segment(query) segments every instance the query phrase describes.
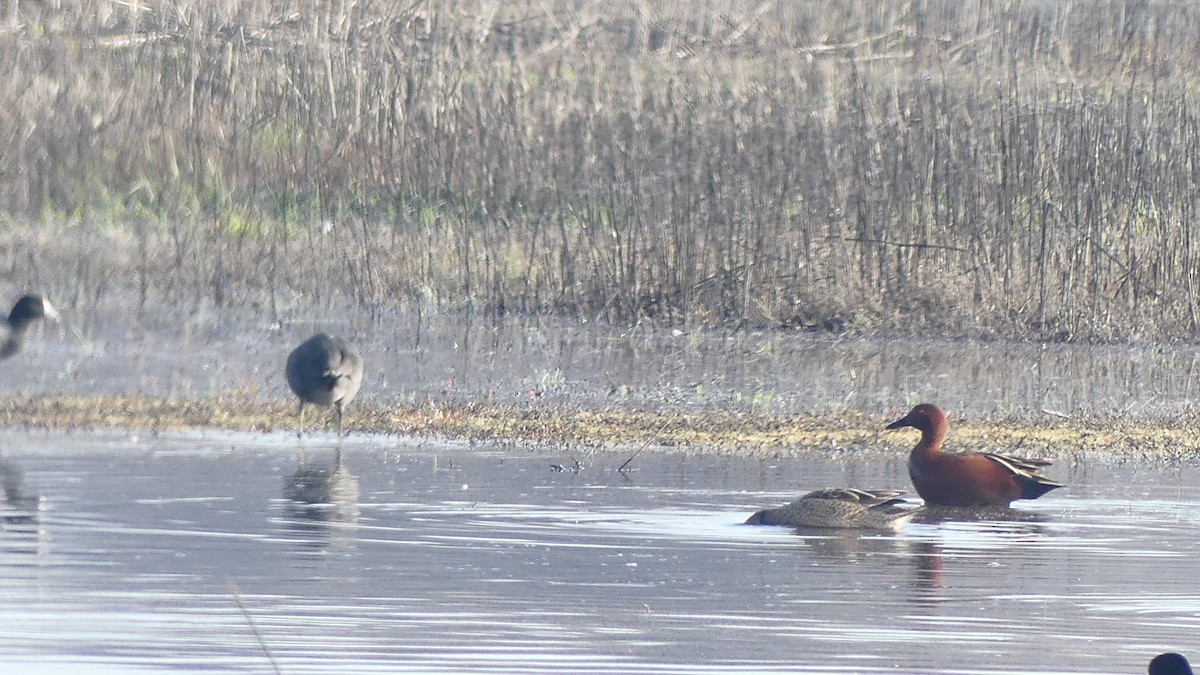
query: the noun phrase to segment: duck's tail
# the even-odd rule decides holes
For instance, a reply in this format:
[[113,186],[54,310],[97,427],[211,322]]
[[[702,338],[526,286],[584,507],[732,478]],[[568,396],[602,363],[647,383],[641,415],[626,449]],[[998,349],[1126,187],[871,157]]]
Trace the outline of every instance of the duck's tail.
[[1031,478],[1026,478],[1022,477],[1018,479],[1021,484],[1022,490],[1022,498],[1027,499],[1035,499],[1040,497],[1052,490],[1059,488],[1066,487],[1064,485],[1047,479],[1043,477]]
[[1051,465],[1050,461],[1042,459],[1031,459],[1015,457],[993,453],[982,453],[986,456],[1002,465],[1016,477],[1021,486],[1022,494],[1021,499],[1036,499],[1054,489],[1066,487],[1062,484],[1051,480],[1042,475],[1041,470],[1045,467]]

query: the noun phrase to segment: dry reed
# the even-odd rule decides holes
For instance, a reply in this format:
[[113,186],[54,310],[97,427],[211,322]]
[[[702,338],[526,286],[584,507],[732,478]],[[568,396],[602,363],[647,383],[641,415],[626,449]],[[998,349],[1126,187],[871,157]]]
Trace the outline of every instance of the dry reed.
[[998,0],[889,3],[571,2],[238,1],[11,2],[0,24],[0,167],[0,263],[12,279],[51,285],[76,304],[119,286],[136,293],[143,310],[160,302],[253,306],[283,321],[305,307],[349,298],[369,313],[399,306],[573,315],[606,321],[772,326],[871,333],[1030,337],[1057,340],[1190,339],[1197,330],[1200,248],[1193,231],[1200,191],[1200,125],[1193,74],[1200,71],[1200,5],[1134,0],[1074,4]]

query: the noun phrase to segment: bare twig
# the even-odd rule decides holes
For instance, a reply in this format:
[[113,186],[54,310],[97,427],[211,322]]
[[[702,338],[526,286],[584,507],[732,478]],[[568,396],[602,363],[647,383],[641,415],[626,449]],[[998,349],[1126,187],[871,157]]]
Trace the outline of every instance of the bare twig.
[[877,239],[855,238],[844,238],[844,240],[852,243],[873,244],[879,244],[899,248],[909,248],[928,249],[945,250],[964,253],[968,253],[967,249],[953,246],[936,244],[922,243],[917,242],[911,243],[897,242]]
[[274,673],[281,675],[282,671],[278,663],[271,652],[251,615],[243,602],[242,595],[236,580],[231,579],[230,582],[232,593],[238,608],[250,629],[265,657],[268,661]]
[[671,415],[655,432],[652,436],[648,439],[618,468],[618,472],[623,474],[627,472],[628,467],[633,460],[656,440],[667,427],[673,422],[677,415]]

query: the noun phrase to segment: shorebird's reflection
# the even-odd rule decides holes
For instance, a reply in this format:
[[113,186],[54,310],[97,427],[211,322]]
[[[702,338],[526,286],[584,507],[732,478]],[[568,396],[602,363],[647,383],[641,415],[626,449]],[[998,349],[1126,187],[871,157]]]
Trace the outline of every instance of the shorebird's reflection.
[[24,475],[20,468],[13,462],[0,458],[0,489],[3,493],[3,504],[0,508],[0,527],[5,527],[11,525],[30,525],[36,523],[41,506],[41,496],[29,494],[25,488]]
[[360,491],[358,478],[343,464],[342,453],[338,448],[332,466],[314,466],[309,464],[302,450],[300,457],[300,464],[296,471],[285,478],[283,488],[289,530],[299,538],[312,545],[323,547],[337,543],[346,544],[351,540],[349,527],[358,520]]

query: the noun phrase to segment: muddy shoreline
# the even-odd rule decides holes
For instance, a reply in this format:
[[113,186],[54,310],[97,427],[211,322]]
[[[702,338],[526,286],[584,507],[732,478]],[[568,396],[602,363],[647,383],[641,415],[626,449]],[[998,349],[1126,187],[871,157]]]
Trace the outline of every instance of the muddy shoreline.
[[[897,454],[907,450],[915,440],[914,433],[883,430],[891,417],[852,412],[773,415],[732,412],[693,412],[620,409],[593,410],[567,405],[442,404],[430,402],[410,406],[356,405],[347,413],[347,434],[373,434],[558,446],[583,450],[640,446],[785,455],[813,452]],[[1200,448],[1192,421],[1182,418],[1130,418],[1093,415],[1066,417],[1048,412],[1040,416],[953,416],[948,449],[968,451],[992,450],[1063,460],[1086,456],[1118,459],[1193,460],[1200,458]],[[257,402],[236,397],[172,399],[143,396],[35,395],[6,397],[0,405],[0,426],[11,429],[40,430],[141,430],[145,431],[214,430],[265,433],[295,430],[295,407],[289,404]],[[332,415],[306,415],[309,431],[332,431]]]
[[[208,313],[201,319],[182,312],[165,312],[155,320],[131,321],[112,296],[90,315],[70,314],[64,324],[45,327],[31,339],[27,349],[0,367],[0,426],[10,429],[289,432],[296,428],[296,402],[282,374],[286,355],[318,328],[346,337],[367,363],[366,383],[345,416],[349,433],[557,446],[568,450],[650,446],[783,455],[817,451],[902,456],[915,440],[913,432],[889,432],[882,428],[920,401],[938,403],[950,416],[949,450],[990,450],[1062,460],[1077,455],[1154,459],[1200,457],[1196,403],[1200,389],[1200,347],[1186,345],[1087,346],[921,339],[834,338],[792,333],[626,329],[565,321],[467,322],[460,315],[411,316],[403,313],[369,322],[317,320],[271,325],[237,313]],[[332,415],[311,414],[307,423],[331,431]]]

